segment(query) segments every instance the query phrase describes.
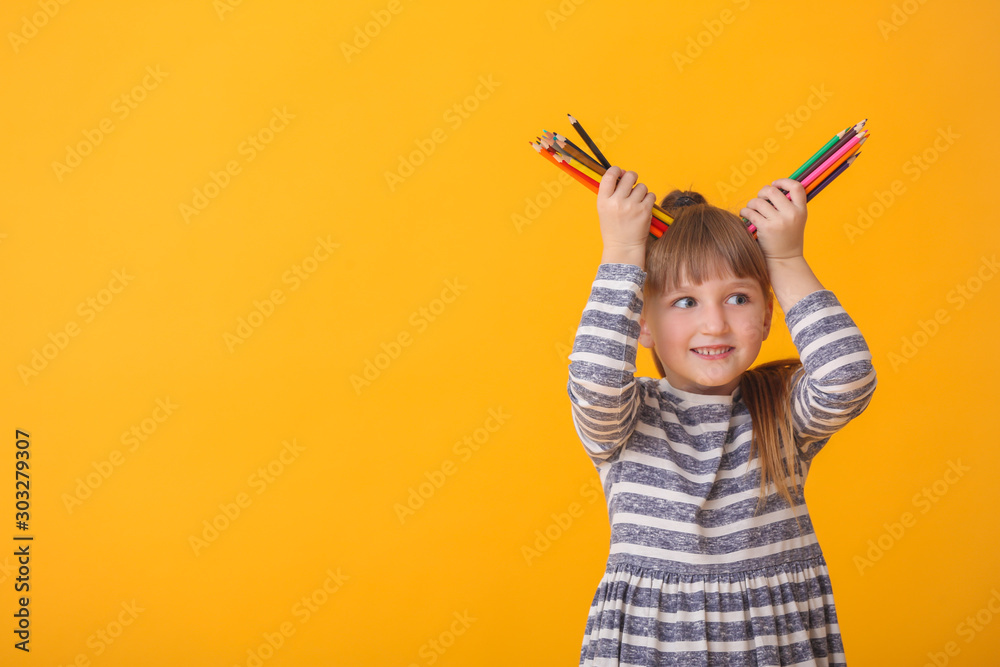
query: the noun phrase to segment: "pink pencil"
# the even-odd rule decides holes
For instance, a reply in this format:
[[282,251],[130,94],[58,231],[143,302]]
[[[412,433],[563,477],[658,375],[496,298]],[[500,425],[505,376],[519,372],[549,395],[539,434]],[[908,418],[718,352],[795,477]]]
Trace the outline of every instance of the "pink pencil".
[[806,187],[822,174],[841,157],[847,153],[851,148],[868,135],[867,129],[863,134],[856,135],[837,151],[821,164],[818,168],[814,169],[806,179],[800,182],[802,186]]

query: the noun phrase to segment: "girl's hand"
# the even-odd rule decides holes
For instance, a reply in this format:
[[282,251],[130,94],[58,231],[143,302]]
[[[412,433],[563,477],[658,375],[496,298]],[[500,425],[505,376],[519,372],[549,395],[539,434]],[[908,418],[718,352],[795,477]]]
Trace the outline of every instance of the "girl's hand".
[[656,201],[656,195],[648,191],[645,185],[640,183],[636,186],[637,174],[633,171],[624,172],[617,166],[611,166],[602,177],[597,195],[597,205],[603,242],[606,249],[643,251],[649,234],[653,207]]
[[[807,215],[805,188],[796,180],[784,178],[776,181],[760,190],[757,198],[750,200],[745,208],[741,209],[740,214],[756,226],[758,230],[757,240],[767,259],[785,259],[803,256],[804,231]],[[779,188],[780,186],[791,195],[791,202],[786,196]]]

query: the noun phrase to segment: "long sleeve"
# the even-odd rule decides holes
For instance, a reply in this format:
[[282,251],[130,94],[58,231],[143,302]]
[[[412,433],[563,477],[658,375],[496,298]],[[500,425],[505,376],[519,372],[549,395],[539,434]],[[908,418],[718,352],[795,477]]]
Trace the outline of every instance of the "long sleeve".
[[801,457],[808,465],[834,433],[863,412],[870,403],[877,381],[869,348],[859,329],[830,290],[822,289],[805,296],[790,308],[784,317],[803,365],[793,376],[791,395],[795,441]]
[[598,269],[569,358],[569,378],[567,389],[571,404],[573,422],[579,437],[591,459],[597,464],[612,457],[630,437],[637,424],[644,386],[634,376],[643,297],[642,290],[646,274],[640,267],[630,264],[601,263]]

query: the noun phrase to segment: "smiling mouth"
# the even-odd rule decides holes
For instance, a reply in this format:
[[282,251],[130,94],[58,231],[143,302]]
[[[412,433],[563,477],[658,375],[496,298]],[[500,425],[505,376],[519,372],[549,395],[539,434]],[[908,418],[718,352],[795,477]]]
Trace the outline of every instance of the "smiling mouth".
[[693,348],[691,351],[695,353],[700,357],[710,359],[720,359],[728,356],[735,348],[731,346],[713,346],[711,347],[707,347]]

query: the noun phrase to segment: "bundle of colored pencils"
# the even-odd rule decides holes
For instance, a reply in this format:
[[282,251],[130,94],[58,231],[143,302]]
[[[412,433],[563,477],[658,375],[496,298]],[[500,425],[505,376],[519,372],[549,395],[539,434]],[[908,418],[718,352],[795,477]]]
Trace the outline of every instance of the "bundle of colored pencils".
[[[596,194],[602,177],[611,165],[576,119],[568,113],[569,121],[591,151],[593,156],[562,135],[543,130],[543,137],[537,137],[538,142],[528,142],[537,152]],[[860,146],[867,140],[868,130],[863,130],[867,118],[835,135],[789,177],[800,182],[805,187],[808,202],[851,165],[860,153]],[[654,204],[649,233],[658,239],[674,220],[660,205]],[[742,218],[756,239],[756,228],[746,218]]]

